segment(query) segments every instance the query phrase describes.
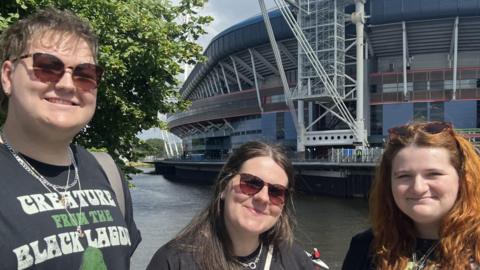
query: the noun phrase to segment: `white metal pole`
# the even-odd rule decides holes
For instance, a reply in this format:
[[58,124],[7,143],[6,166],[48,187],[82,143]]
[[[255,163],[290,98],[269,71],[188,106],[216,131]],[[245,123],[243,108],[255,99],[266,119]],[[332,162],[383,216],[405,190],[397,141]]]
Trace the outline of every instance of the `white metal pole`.
[[304,101],[302,100],[298,100],[298,123],[299,127],[302,127],[297,130],[297,152],[301,152],[299,153],[305,152],[305,130],[303,127],[305,126],[304,123]]
[[365,140],[366,133],[364,111],[364,46],[364,25],[365,21],[364,12],[364,8],[365,0],[355,0],[356,10],[354,16],[352,16],[353,21],[356,25],[356,89],[357,95],[356,114],[357,112],[356,119],[357,125],[359,138],[356,140],[363,143]]
[[257,94],[257,99],[259,108],[262,114],[263,114],[264,111],[262,105],[261,98],[259,90],[259,86],[257,78],[257,74],[256,70],[254,57],[251,49],[248,49],[248,50],[250,54],[252,66],[254,78],[256,92]]
[[170,137],[174,138],[173,139],[173,141],[172,139],[173,143],[177,158],[179,155],[179,150],[177,144],[176,139],[172,133],[169,133]]
[[406,26],[405,21],[403,21],[402,24],[402,39],[403,59],[403,88],[404,96],[406,99],[407,95],[407,45]]
[[458,31],[459,17],[457,16],[455,20],[454,37],[454,56],[453,75],[453,82],[452,99],[454,100],[456,99],[457,81],[458,58]]
[[164,143],[164,146],[165,152],[167,156],[168,159],[170,157],[170,153],[168,148],[167,143],[165,139],[164,133],[163,132],[165,131],[161,130],[160,134],[161,134],[162,139]]

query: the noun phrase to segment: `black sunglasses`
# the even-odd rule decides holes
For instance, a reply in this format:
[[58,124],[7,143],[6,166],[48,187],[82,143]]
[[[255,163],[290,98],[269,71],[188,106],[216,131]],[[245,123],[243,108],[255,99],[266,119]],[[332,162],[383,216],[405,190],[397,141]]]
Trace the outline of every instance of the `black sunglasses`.
[[63,61],[56,56],[46,53],[34,53],[32,54],[26,54],[12,60],[13,62],[30,57],[33,59],[33,70],[34,74],[41,82],[48,83],[52,82],[56,83],[61,80],[65,72],[66,68],[72,68],[72,78],[75,86],[82,90],[89,91],[97,88],[103,73],[103,68],[98,65],[90,63],[81,63],[74,67],[66,67]]
[[240,177],[240,191],[245,194],[251,196],[255,195],[262,190],[266,184],[268,188],[268,193],[270,202],[275,205],[283,205],[285,201],[285,198],[287,194],[287,188],[281,185],[277,184],[271,184],[264,181],[260,178],[256,176],[250,174],[244,173],[239,173]]
[[[453,125],[449,122],[429,122],[422,125],[420,125],[418,129],[424,132],[432,135],[441,133],[445,131],[450,131],[450,133],[453,129]],[[393,127],[389,129],[388,128],[389,138],[389,139],[393,139],[397,137],[411,136],[413,131],[412,129],[409,129],[410,125],[401,125],[403,126]]]

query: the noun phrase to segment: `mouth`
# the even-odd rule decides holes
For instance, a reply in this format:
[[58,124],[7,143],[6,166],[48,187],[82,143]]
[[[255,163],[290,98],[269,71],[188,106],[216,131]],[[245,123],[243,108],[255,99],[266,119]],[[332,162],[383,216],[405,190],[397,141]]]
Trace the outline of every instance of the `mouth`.
[[418,202],[425,202],[430,201],[435,199],[434,197],[430,196],[428,197],[424,197],[412,198],[408,198],[409,201]]
[[254,215],[259,216],[267,215],[264,212],[251,207],[246,207],[247,210]]
[[62,105],[75,106],[79,106],[76,103],[69,100],[62,99],[58,98],[45,98],[46,101],[50,103]]

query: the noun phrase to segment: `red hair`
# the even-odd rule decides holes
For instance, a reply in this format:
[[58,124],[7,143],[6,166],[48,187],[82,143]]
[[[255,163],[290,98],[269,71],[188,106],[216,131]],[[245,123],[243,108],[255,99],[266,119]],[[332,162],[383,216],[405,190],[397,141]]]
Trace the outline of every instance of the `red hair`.
[[392,136],[386,146],[385,151],[377,168],[369,200],[370,210],[370,220],[374,237],[371,247],[377,268],[382,270],[405,269],[410,258],[415,249],[416,238],[414,224],[411,218],[404,214],[398,207],[394,201],[391,186],[392,162],[398,152],[406,146],[413,145],[420,147],[438,147],[446,149],[449,153],[451,165],[456,169],[459,176],[459,190],[456,201],[449,213],[443,218],[439,232],[440,242],[438,252],[438,259],[435,263],[440,265],[441,269],[463,270],[470,269],[470,259],[480,263],[480,160],[473,145],[452,129],[448,129],[439,133],[431,134],[422,130],[426,123],[415,123],[405,126],[408,130],[405,136]]

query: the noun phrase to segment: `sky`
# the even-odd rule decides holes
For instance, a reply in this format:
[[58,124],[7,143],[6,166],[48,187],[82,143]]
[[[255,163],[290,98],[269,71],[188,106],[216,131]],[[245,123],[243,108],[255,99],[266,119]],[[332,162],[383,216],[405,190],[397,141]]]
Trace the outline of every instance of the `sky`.
[[[207,34],[199,39],[199,43],[205,48],[207,47],[212,38],[227,28],[253,16],[262,14],[261,12],[258,0],[209,0],[203,8],[199,10],[199,14],[212,16],[215,20],[206,27]],[[273,0],[264,0],[267,10],[276,7]]]
[[[202,9],[198,11],[200,15],[208,15],[213,17],[214,19],[205,29],[208,33],[200,38],[197,42],[205,49],[213,38],[222,31],[244,20],[256,15],[260,15],[261,12],[258,0],[209,0]],[[158,129],[151,129],[141,133],[138,137],[144,140],[151,138],[159,138],[161,131]],[[276,6],[273,0],[264,0],[266,8],[269,9],[276,7]],[[171,138],[178,143],[179,138]],[[185,79],[184,75],[179,75],[181,76],[180,80]],[[175,3],[177,1],[171,1]]]

